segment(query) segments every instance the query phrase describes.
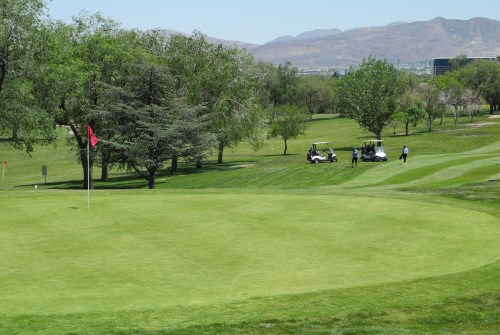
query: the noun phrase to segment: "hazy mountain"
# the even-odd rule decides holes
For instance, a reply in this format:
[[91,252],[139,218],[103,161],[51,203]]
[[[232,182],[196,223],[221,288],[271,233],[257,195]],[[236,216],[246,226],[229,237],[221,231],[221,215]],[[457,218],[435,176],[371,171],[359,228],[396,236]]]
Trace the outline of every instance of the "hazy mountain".
[[313,39],[336,35],[343,32],[342,31],[342,30],[335,28],[331,28],[333,29],[319,29],[302,33],[294,37],[295,36],[288,35],[280,37],[277,38],[267,43],[287,42],[288,41],[294,40]]
[[409,62],[433,59],[439,57],[455,57],[461,54],[473,57],[500,55],[500,21],[483,18],[475,18],[468,20],[461,20],[445,19],[440,17],[427,21],[419,21],[410,23],[398,22],[386,26],[358,28],[325,36],[314,36],[313,32],[300,34],[311,38],[294,38],[270,42],[260,46],[250,49],[257,60],[279,64],[290,60],[294,66],[305,67],[328,66],[346,66],[355,65],[372,54],[379,59],[386,59],[390,62],[395,63],[399,60],[403,62]]
[[390,27],[397,26],[404,24],[406,24],[409,22],[401,21],[396,21],[391,23],[387,25],[386,26],[386,27]]

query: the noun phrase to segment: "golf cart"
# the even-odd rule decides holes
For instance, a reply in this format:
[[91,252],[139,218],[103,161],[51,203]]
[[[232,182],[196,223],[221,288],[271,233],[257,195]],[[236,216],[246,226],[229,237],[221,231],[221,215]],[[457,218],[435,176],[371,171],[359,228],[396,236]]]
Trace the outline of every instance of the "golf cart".
[[376,162],[381,161],[387,161],[387,158],[383,144],[383,140],[367,140],[363,141],[362,148],[361,161],[374,161]]
[[307,154],[307,160],[311,162],[316,164],[322,162],[337,162],[337,157],[330,142],[317,142],[313,143]]

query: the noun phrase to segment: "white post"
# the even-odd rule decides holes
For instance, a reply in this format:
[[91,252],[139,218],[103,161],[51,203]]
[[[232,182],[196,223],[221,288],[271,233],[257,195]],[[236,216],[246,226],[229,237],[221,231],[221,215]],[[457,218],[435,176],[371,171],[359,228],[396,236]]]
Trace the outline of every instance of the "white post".
[[88,197],[88,210],[90,210],[90,147],[89,145],[90,141],[88,138],[87,143],[87,175]]

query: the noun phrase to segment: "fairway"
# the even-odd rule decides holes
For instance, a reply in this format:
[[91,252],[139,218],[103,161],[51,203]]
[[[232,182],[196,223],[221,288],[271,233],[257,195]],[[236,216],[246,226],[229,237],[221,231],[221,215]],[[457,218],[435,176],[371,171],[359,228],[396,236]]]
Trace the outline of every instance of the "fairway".
[[[276,154],[282,144],[277,139],[257,153],[244,143],[226,153],[224,165],[209,161],[201,171],[183,163],[177,175],[161,174],[155,190],[148,190],[144,180],[114,169],[109,182],[94,181],[89,211],[86,190],[81,190],[81,168],[65,145],[66,133],[62,131],[57,147],[37,147],[31,157],[4,145],[1,159],[10,162],[0,186],[0,286],[2,293],[0,308],[0,334],[57,334],[120,335],[211,334],[455,334],[494,334],[498,323],[500,251],[500,162],[499,119],[485,114],[476,119],[485,126],[456,129],[447,124],[428,134],[424,127],[416,136],[385,136],[388,162],[350,164],[351,145],[367,138],[353,121],[327,115],[317,116],[307,135],[289,143],[290,155]],[[347,135],[333,140],[339,163],[307,164],[304,153],[312,142],[331,138],[331,133]],[[396,159],[403,142],[411,148],[408,165]],[[48,183],[40,176],[42,165],[48,165]]]
[[86,191],[31,191],[27,195],[3,199],[2,215],[10,220],[2,220],[0,255],[1,268],[0,283],[3,293],[0,314],[74,313],[96,311],[110,312],[123,309],[151,309],[179,305],[204,305],[258,297],[313,292],[322,290],[387,283],[459,272],[489,264],[497,260],[500,231],[497,219],[486,214],[435,203],[428,197],[410,201],[378,197],[294,194],[241,194],[205,192],[196,193],[159,191],[96,191],[92,193],[91,211],[87,210]]

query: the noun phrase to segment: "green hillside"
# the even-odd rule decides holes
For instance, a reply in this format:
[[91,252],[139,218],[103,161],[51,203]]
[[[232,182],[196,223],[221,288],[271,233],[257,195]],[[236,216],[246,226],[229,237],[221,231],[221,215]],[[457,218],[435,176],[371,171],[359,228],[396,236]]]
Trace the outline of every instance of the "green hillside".
[[[1,215],[0,276],[2,299],[0,306],[0,334],[496,334],[498,327],[500,300],[500,210],[500,119],[484,112],[471,123],[464,116],[455,127],[449,118],[428,133],[423,124],[410,128],[410,136],[404,136],[403,129],[387,128],[383,138],[389,160],[381,163],[359,162],[356,168],[350,166],[351,149],[372,137],[351,120],[320,114],[311,119],[307,134],[289,142],[288,155],[283,156],[283,142],[272,140],[256,153],[247,143],[225,150],[224,164],[216,164],[212,157],[201,170],[181,162],[178,173],[170,175],[166,166],[153,191],[141,177],[113,168],[109,182],[98,181],[99,171],[95,166],[94,189],[89,193],[81,188],[82,171],[64,128],[56,145],[37,147],[31,157],[0,142],[0,161],[8,162],[0,186]],[[311,142],[331,141],[340,160],[336,163],[309,164],[305,156]],[[408,165],[397,159],[404,143],[410,148]],[[46,182],[41,172],[44,165],[49,169]]]

